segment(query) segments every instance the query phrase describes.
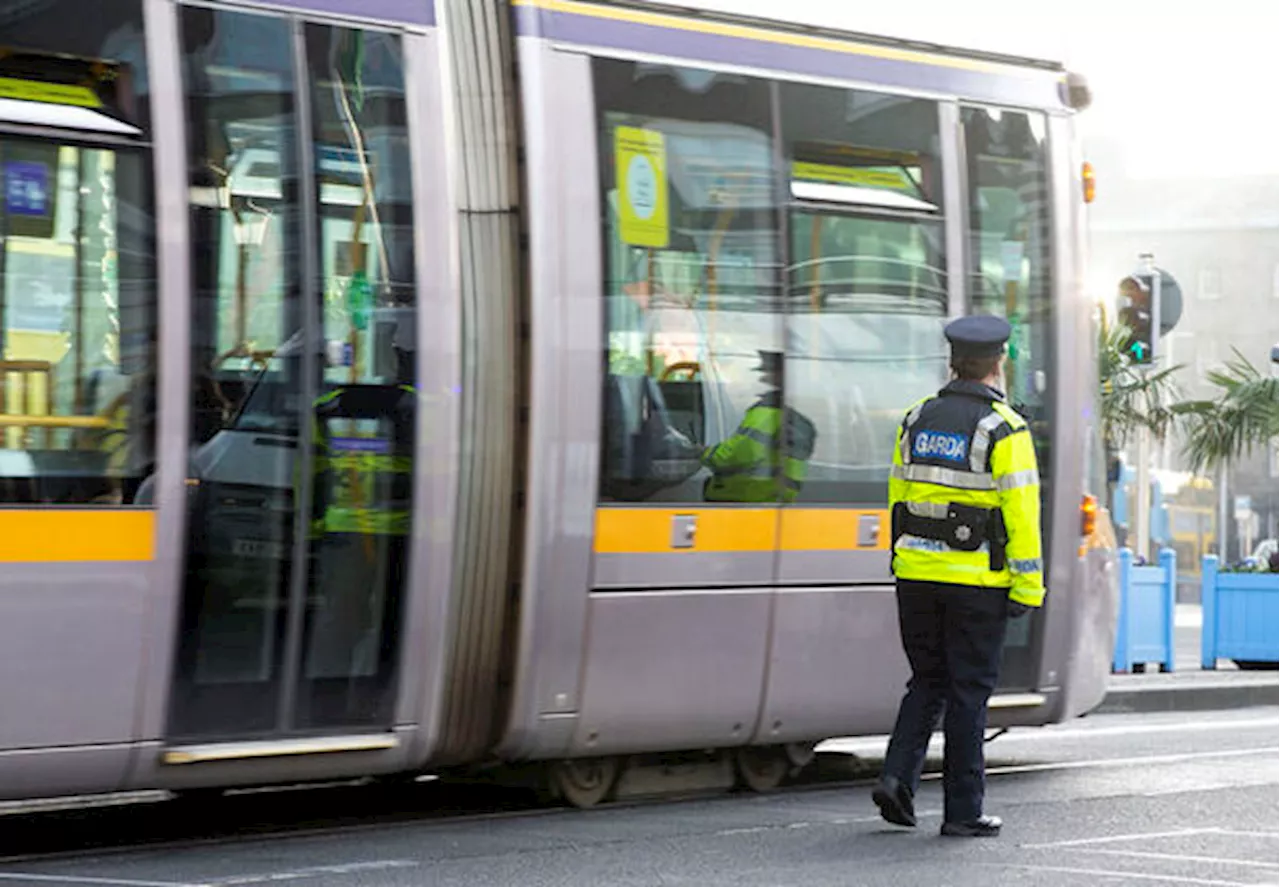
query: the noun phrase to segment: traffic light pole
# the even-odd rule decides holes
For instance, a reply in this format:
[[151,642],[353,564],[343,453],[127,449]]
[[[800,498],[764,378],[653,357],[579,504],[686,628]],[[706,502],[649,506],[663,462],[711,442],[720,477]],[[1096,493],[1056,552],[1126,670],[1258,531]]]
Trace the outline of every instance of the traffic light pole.
[[[1136,511],[1134,523],[1136,552],[1143,560],[1150,561],[1151,513],[1150,467],[1151,455],[1151,432],[1145,427],[1139,427],[1136,444]],[[1143,273],[1150,275],[1151,282],[1150,305],[1150,322],[1152,351],[1149,364],[1138,367],[1138,372],[1145,378],[1148,374],[1148,367],[1154,364],[1160,327],[1160,303],[1161,274],[1155,267],[1153,254],[1147,253],[1139,257],[1144,264]]]

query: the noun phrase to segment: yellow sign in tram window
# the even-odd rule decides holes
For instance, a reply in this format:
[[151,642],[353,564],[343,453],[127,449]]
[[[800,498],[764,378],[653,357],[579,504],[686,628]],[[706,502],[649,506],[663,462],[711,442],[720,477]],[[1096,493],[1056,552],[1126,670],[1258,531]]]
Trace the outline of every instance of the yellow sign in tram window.
[[86,87],[68,84],[49,83],[22,79],[0,77],[0,98],[93,108],[99,108],[102,103],[94,91]]
[[621,238],[624,243],[651,248],[665,248],[669,241],[668,192],[665,143],[662,133],[641,128],[620,126],[615,129],[615,157],[620,213]]
[[810,181],[844,185],[904,191],[917,191],[915,184],[905,172],[899,169],[885,168],[848,167],[802,161],[794,161],[792,165],[793,178],[803,181]]

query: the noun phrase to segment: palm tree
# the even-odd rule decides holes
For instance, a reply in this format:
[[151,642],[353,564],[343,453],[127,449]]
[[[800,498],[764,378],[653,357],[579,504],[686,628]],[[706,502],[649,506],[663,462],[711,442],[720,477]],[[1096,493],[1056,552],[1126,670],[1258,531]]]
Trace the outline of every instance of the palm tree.
[[1231,463],[1252,452],[1254,447],[1267,444],[1280,436],[1280,390],[1276,378],[1265,376],[1233,347],[1234,357],[1223,369],[1208,372],[1206,379],[1219,390],[1214,399],[1187,401],[1173,406],[1184,436],[1183,451],[1192,470],[1217,471],[1220,485],[1219,514],[1219,553],[1225,557],[1227,472]]

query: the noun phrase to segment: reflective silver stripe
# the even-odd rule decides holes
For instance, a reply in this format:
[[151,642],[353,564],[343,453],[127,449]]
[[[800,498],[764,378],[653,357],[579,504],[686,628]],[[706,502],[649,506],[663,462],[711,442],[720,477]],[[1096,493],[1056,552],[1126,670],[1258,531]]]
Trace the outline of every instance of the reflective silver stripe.
[[1009,559],[1009,567],[1011,572],[1022,574],[1029,574],[1042,572],[1043,566],[1042,559]]
[[1022,487],[1034,485],[1039,482],[1038,471],[1034,468],[1003,475],[996,482],[996,488],[1002,491],[1008,491]]
[[986,473],[974,473],[934,466],[925,466],[913,464],[904,466],[893,466],[891,476],[898,479],[914,482],[930,483],[959,489],[989,491],[993,491],[997,488],[993,477]]
[[740,427],[737,433],[763,445],[772,448],[775,444],[775,440],[774,436],[756,428],[748,427]]
[[941,540],[926,539],[919,536],[904,535],[898,538],[895,548],[905,550],[922,551],[932,553],[946,553],[950,548]]
[[944,519],[948,516],[948,505],[944,503],[920,502],[907,502],[906,505],[908,512],[914,515],[931,518]]
[[962,551],[958,549],[954,549],[944,541],[925,538],[907,534],[903,534],[896,543],[896,549],[921,551],[931,553],[939,553],[989,556],[989,547],[987,543],[982,543],[976,551]]
[[986,463],[991,443],[991,436],[994,431],[1007,421],[1000,413],[994,411],[979,422],[976,428],[970,453],[970,467],[973,472],[981,473],[986,470]]
[[900,444],[901,458],[903,465],[910,464],[911,458],[911,450],[910,446],[911,432],[912,427],[919,417],[924,406],[927,401],[917,404],[907,415],[904,424]]

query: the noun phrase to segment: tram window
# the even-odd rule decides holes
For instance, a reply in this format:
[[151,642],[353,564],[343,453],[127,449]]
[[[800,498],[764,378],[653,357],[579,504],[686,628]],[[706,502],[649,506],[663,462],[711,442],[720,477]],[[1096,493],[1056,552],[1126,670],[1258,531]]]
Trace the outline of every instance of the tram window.
[[968,294],[973,311],[1004,316],[1014,328],[1008,348],[1007,392],[1011,405],[1027,418],[1036,447],[1042,480],[1047,483],[1050,466],[1050,384],[1052,372],[1051,230],[1049,191],[1046,157],[1046,120],[1042,114],[986,108],[964,108],[961,113],[965,139],[970,227]]
[[[143,26],[143,0],[43,0],[39,2],[0,2],[0,78],[26,80],[34,78],[60,83],[84,85],[92,77],[96,91],[107,112],[145,130],[149,120],[148,81]],[[57,54],[51,58],[42,58],[33,65],[33,54]]]
[[[760,369],[782,348],[779,303],[780,248],[774,192],[775,168],[768,83],[748,77],[665,65],[597,59],[594,63],[604,215],[605,376],[601,497],[604,501],[777,501],[774,470],[740,446],[739,426],[751,405],[778,396],[775,373]],[[719,466],[714,478],[704,463]]]
[[[243,421],[259,432],[297,433],[298,358],[276,353],[301,326],[298,188],[295,167],[297,138],[294,109],[291,39],[287,22],[264,16],[189,7],[182,9],[186,76],[194,304],[191,331],[192,443],[200,446],[230,424]],[[245,399],[254,390],[253,409]]]
[[909,404],[941,387],[947,376],[945,343],[941,331],[948,308],[939,166],[938,108],[934,102],[830,87],[782,84],[782,126],[793,205],[788,217],[790,238],[786,322],[786,398],[788,406],[812,423],[815,440],[795,502],[881,503],[885,500],[895,430]]
[[155,290],[148,164],[143,154],[0,136],[0,174],[4,181],[0,225],[0,501],[11,503],[128,505],[153,464],[154,424]]
[[275,720],[286,635],[294,517],[292,503],[302,382],[301,292],[300,219],[293,40],[289,21],[272,16],[188,6],[181,8],[191,224],[192,312],[190,331],[191,444],[198,479],[189,516],[184,598],[170,729],[180,735],[268,730]]
[[[308,728],[389,720],[392,710],[396,654],[409,551],[415,433],[415,396],[404,390],[415,385],[416,321],[411,170],[401,43],[396,34],[313,25],[305,27],[313,125],[323,337],[326,344],[321,399],[313,406],[326,446],[316,448],[316,461],[328,463],[313,479],[313,514],[325,514],[326,530],[312,545],[308,588],[324,605],[307,610],[303,628],[303,662],[294,723]],[[389,455],[375,479],[366,469],[358,482],[352,476],[373,451]]]
[[[0,135],[0,503],[130,505],[142,480],[153,469],[154,427],[155,289],[149,155],[144,151]],[[0,18],[0,73],[10,95],[48,125],[136,134],[147,127],[146,63],[141,0],[104,0],[89,5],[73,0],[49,0],[43,3],[7,4]],[[74,120],[43,86],[50,84],[77,94]]]

